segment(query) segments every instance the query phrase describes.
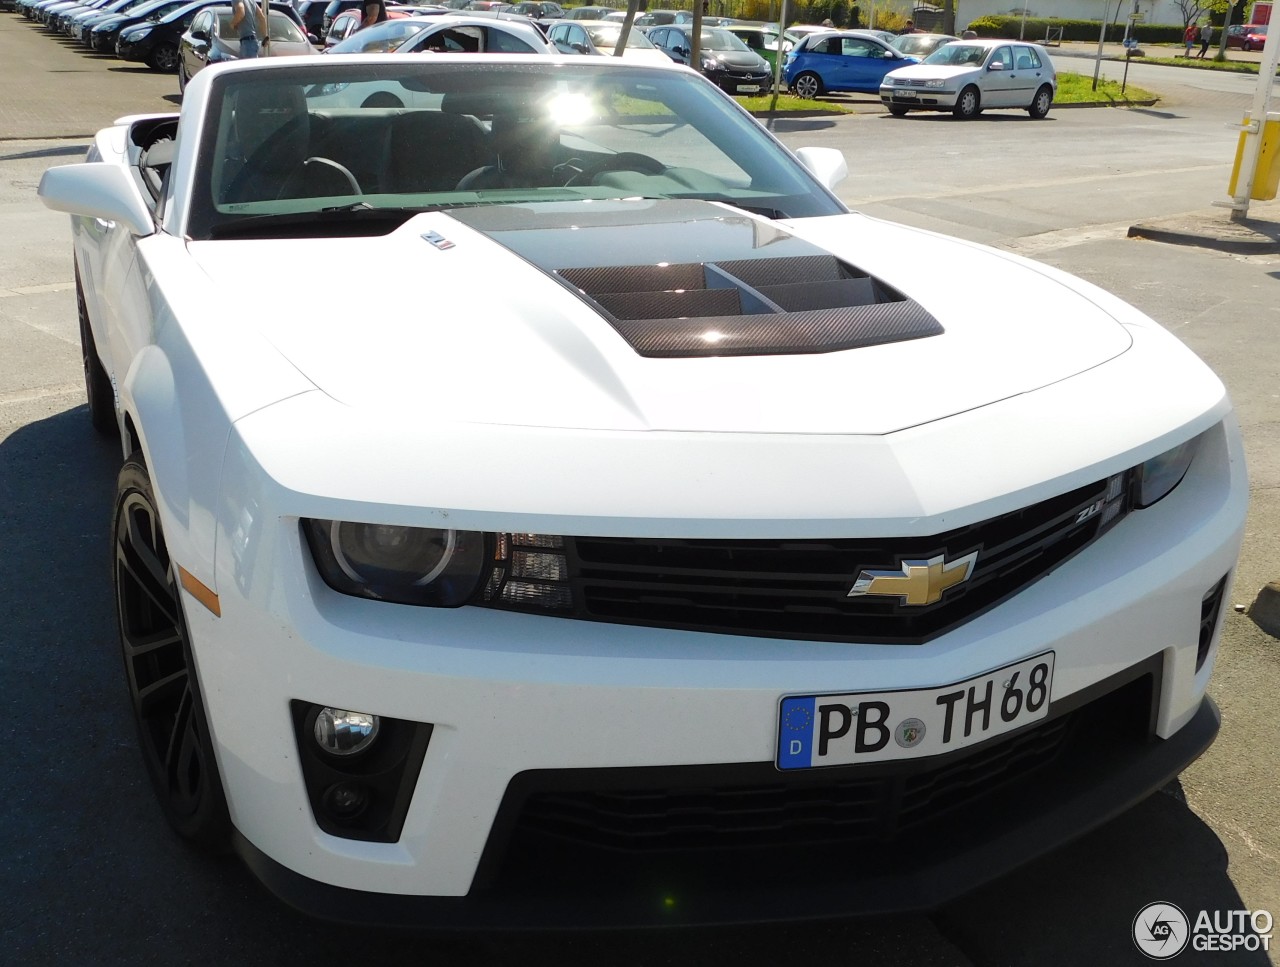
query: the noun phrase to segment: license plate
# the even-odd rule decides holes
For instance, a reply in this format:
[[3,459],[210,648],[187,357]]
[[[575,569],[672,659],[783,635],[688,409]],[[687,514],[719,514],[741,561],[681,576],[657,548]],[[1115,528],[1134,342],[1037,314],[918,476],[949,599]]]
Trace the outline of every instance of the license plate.
[[761,89],[759,84],[739,84],[737,87],[737,93],[757,93]]
[[1047,717],[1055,655],[1049,652],[955,684],[927,689],[783,697],[779,708],[777,768],[787,770],[932,756],[970,746]]
[[913,100],[917,98],[917,93],[914,91],[894,91],[894,99],[909,99]]

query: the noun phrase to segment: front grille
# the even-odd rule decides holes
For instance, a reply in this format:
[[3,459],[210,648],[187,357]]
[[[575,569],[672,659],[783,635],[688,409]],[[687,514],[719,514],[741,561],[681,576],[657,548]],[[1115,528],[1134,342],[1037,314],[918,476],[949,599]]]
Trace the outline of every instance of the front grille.
[[1213,635],[1217,625],[1222,606],[1227,578],[1225,575],[1205,596],[1202,600],[1197,652],[1196,667],[1198,673],[1208,656],[1213,639]]
[[[578,537],[561,537],[567,577],[555,583],[555,596],[503,596],[501,571],[490,583],[488,605],[600,621],[755,636],[915,645],[949,631],[1041,578],[1088,545],[1122,517],[1128,505],[1126,475],[1118,475],[1023,509],[932,537],[826,540],[714,540]],[[970,580],[946,591],[935,604],[907,605],[898,597],[848,595],[862,571],[898,571],[904,561],[926,561],[940,557],[949,564],[975,552],[977,556]]]

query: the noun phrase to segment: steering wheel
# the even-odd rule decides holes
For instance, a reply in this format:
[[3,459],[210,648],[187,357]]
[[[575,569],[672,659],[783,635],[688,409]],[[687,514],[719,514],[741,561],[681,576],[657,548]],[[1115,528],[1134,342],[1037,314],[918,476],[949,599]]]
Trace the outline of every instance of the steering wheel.
[[634,152],[619,152],[595,162],[577,172],[565,182],[565,187],[576,185],[588,185],[593,183],[595,178],[606,172],[627,170],[654,175],[661,174],[668,168],[663,163],[649,156]]
[[[316,162],[333,168],[343,175],[349,184],[353,194],[362,195],[364,194],[354,174],[345,166],[331,159],[320,156],[313,156],[305,159],[302,163],[302,168]],[[293,175],[301,171],[300,167],[284,179],[284,184],[282,188],[289,183]]]
[[[264,140],[248,159],[227,187],[224,197],[229,200],[241,200],[242,193],[255,177],[261,178],[262,172],[279,169],[287,153],[295,150],[292,141],[297,137],[304,117],[293,117]],[[343,176],[349,186],[355,194],[364,194],[351,170],[334,160],[318,156],[309,156],[296,163],[279,179],[274,195],[275,199],[284,198],[289,187],[303,175],[308,165],[318,163],[334,169]]]

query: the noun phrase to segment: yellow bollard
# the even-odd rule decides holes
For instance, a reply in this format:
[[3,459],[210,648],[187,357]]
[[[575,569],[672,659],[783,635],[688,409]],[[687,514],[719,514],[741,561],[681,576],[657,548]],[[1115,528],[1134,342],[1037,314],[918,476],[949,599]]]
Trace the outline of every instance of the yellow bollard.
[[[1280,166],[1277,162],[1280,154],[1280,113],[1269,112],[1262,131],[1262,143],[1250,197],[1254,200],[1274,200],[1277,196],[1277,191],[1280,186]],[[1246,134],[1240,134],[1227,195],[1235,197],[1237,181],[1243,161]],[[1251,118],[1246,114],[1242,122],[1248,124]]]

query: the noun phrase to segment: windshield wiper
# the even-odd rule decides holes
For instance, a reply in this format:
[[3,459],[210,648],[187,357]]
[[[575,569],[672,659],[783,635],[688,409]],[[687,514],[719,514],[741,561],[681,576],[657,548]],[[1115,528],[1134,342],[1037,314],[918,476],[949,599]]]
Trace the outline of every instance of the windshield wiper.
[[251,215],[238,218],[212,226],[209,237],[213,239],[283,237],[304,237],[321,227],[321,234],[365,236],[387,234],[424,209],[419,207],[403,208],[374,207],[362,201],[346,205],[329,207],[313,211]]

